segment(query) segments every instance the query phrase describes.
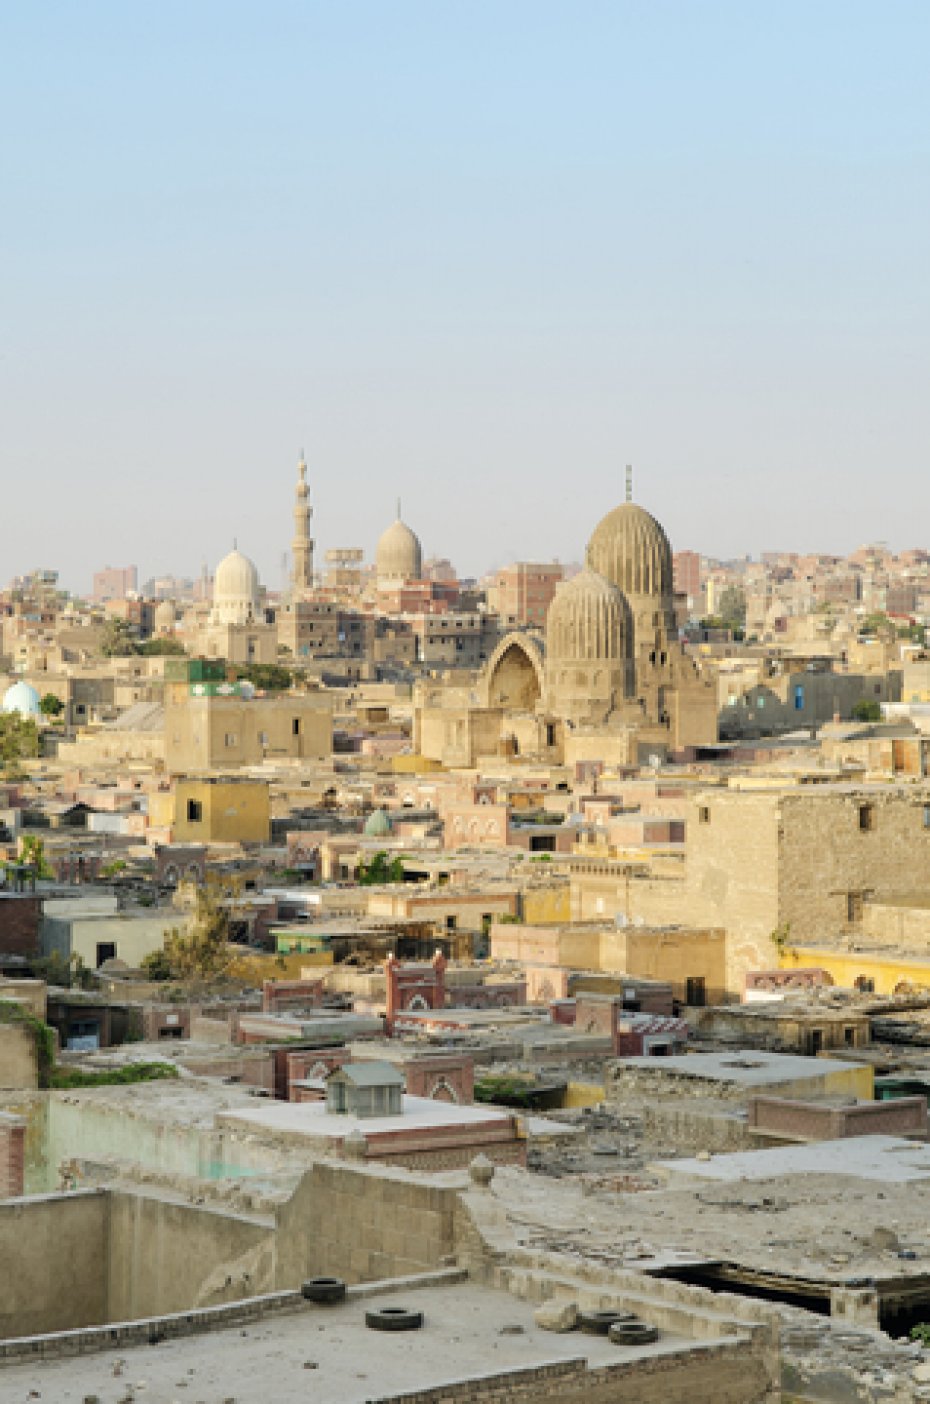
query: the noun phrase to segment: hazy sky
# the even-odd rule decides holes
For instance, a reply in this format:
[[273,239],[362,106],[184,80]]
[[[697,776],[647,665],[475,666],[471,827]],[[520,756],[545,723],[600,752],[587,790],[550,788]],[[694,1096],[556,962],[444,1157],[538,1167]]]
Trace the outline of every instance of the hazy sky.
[[80,0],[0,2],[0,580],[39,564],[59,567],[67,584],[83,589],[102,564],[136,562],[144,575],[215,563],[236,537],[274,587],[289,543],[297,451],[307,449],[319,547],[374,544],[400,496],[427,553],[449,555],[464,574],[515,559],[579,558],[596,520],[623,497],[623,464],[636,465],[636,497],[664,522],[674,545],[725,555],[779,547],[847,551],[864,539],[930,545],[930,8],[926,0],[736,0],[422,0],[250,0]]

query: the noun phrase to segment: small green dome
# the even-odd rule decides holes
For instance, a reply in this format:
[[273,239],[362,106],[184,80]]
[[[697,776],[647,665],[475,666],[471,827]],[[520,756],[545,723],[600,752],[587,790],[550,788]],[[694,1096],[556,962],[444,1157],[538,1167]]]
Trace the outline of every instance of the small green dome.
[[389,837],[392,833],[393,825],[390,817],[385,809],[379,808],[372,813],[366,821],[363,832],[366,837],[373,838]]

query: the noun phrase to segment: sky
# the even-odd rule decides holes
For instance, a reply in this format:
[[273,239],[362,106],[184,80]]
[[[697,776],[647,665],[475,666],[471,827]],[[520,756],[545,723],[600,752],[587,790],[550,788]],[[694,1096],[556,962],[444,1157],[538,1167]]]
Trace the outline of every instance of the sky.
[[624,464],[634,464],[635,497],[664,523],[674,546],[725,557],[774,549],[849,551],[865,540],[930,546],[930,9],[924,0],[339,0],[167,0],[146,4],[112,0],[7,0],[0,11],[0,582],[39,565],[58,569],[70,588],[87,590],[95,568],[136,562],[141,573],[197,573],[238,543],[275,589],[290,540],[297,455],[306,450],[318,547],[363,546],[369,556],[398,499],[426,554],[448,556],[465,576],[516,560],[578,560],[598,519],[624,497]]

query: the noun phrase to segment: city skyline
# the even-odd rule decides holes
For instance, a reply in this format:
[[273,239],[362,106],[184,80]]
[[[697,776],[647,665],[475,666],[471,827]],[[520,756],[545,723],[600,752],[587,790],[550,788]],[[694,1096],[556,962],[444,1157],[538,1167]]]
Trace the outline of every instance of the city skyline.
[[624,463],[636,465],[636,498],[665,521],[673,544],[724,558],[776,548],[846,552],[875,534],[906,548],[930,512],[926,247],[930,246],[930,122],[921,73],[930,16],[918,3],[786,5],[774,12],[731,4],[592,5],[582,14],[559,3],[448,7],[272,3],[128,10],[102,0],[75,13],[9,9],[0,21],[6,123],[4,257],[14,274],[4,292],[0,349],[6,576],[52,562],[73,585],[109,555],[138,561],[141,573],[215,565],[237,536],[270,583],[288,544],[295,453],[306,444],[319,548],[358,543],[370,554],[399,494],[428,554],[446,555],[468,576],[517,558],[578,559],[589,520],[622,499]]

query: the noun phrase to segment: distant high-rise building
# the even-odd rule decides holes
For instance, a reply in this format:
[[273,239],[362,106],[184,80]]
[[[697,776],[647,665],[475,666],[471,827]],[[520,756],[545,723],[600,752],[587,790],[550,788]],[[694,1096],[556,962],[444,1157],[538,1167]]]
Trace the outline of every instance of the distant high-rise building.
[[558,563],[517,562],[499,571],[489,594],[489,602],[502,618],[523,625],[542,627],[545,623],[547,612],[558,586],[565,577],[564,567]]
[[698,553],[690,550],[674,552],[673,559],[674,587],[676,592],[682,594],[693,600],[699,596],[701,589],[701,558]]
[[95,573],[93,579],[93,596],[96,601],[103,602],[114,599],[121,599],[138,592],[138,569],[134,564],[126,567],[115,568],[108,566],[101,571]]
[[310,536],[310,519],[312,515],[307,480],[307,466],[301,450],[298,472],[294,512],[295,527],[292,548],[292,560],[291,577],[292,593],[295,598],[301,598],[313,589],[313,555],[314,543]]

